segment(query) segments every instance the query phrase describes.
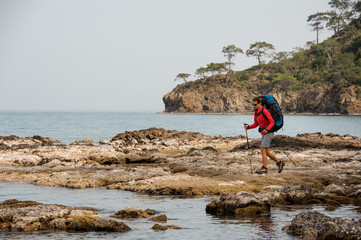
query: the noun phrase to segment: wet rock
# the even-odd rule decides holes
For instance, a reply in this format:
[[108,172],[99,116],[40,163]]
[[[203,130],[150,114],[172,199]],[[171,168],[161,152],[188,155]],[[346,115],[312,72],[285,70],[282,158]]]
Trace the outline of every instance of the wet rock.
[[156,211],[152,209],[146,209],[145,212],[150,215],[155,215],[156,213]]
[[97,219],[94,223],[95,230],[98,231],[117,232],[124,232],[129,231],[132,229],[125,224],[125,223],[112,220],[102,219]]
[[282,188],[281,193],[283,196],[284,200],[290,203],[295,204],[304,203],[313,198],[312,193],[312,189],[311,185],[305,184],[296,183],[292,183],[286,185]]
[[361,239],[361,220],[355,221],[357,220],[348,220],[337,218],[336,218],[324,223],[317,233],[317,238],[320,239],[333,239],[337,240],[346,239]]
[[154,230],[160,230],[162,231],[167,230],[171,228],[172,229],[183,229],[179,227],[174,225],[165,225],[165,226],[157,224],[154,224],[152,228]]
[[283,229],[283,230],[292,235],[300,236],[305,238],[308,239],[316,239],[318,229],[320,229],[323,223],[332,220],[332,218],[318,212],[306,212],[296,215],[296,216],[292,221],[290,225],[286,225]]
[[126,218],[148,218],[149,216],[150,215],[146,212],[142,210],[135,208],[127,208],[125,209],[119,210],[118,212],[110,216],[111,217],[123,219]]
[[160,215],[153,217],[149,219],[150,221],[161,222],[167,222],[167,216],[165,214],[161,214],[163,215]]
[[131,230],[126,224],[114,221],[103,219],[94,211],[81,208],[66,207],[66,206],[50,204],[43,204],[31,201],[19,201],[15,199],[0,202],[0,231],[31,231],[54,230],[79,231],[110,231],[123,232]]
[[303,239],[333,239],[337,240],[346,239],[361,239],[361,220],[347,220],[339,218],[332,218],[318,212],[305,212],[297,215],[292,221],[290,225],[287,225],[282,229],[292,235],[300,236]]
[[205,207],[208,214],[225,215],[250,216],[254,216],[259,214],[268,213],[270,212],[270,204],[267,199],[261,199],[257,196],[253,194],[246,192],[239,192],[236,194],[226,195],[222,195],[220,198],[213,201]]

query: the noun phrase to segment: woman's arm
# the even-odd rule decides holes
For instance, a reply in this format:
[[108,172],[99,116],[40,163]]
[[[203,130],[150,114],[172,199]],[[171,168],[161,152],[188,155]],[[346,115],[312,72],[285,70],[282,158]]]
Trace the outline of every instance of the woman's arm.
[[254,118],[254,123],[253,124],[248,126],[248,129],[252,129],[258,127],[259,124],[256,117],[256,113],[255,111]]
[[263,112],[269,122],[269,124],[266,129],[267,131],[271,130],[275,123],[275,122],[272,116],[269,111],[269,109],[268,111],[265,107],[263,110]]

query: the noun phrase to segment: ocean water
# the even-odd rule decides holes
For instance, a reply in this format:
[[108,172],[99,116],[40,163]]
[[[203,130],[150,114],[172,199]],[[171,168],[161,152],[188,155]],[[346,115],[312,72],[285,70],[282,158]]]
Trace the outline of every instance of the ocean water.
[[7,199],[32,200],[49,204],[60,204],[77,207],[86,206],[99,209],[98,214],[105,218],[121,209],[128,207],[136,207],[144,210],[148,208],[154,209],[160,214],[166,214],[168,218],[167,224],[175,225],[184,228],[180,230],[155,231],[150,228],[156,223],[146,219],[124,220],[118,220],[126,223],[132,230],[125,233],[117,233],[95,232],[82,233],[58,231],[57,232],[47,231],[36,233],[0,233],[0,239],[87,239],[177,239],[181,240],[186,239],[276,239],[288,240],[297,238],[282,231],[282,227],[290,222],[298,213],[308,211],[318,211],[332,217],[341,217],[347,219],[361,219],[361,214],[356,213],[356,206],[342,206],[331,212],[324,210],[324,206],[283,206],[272,208],[271,215],[264,215],[253,218],[216,217],[205,213],[205,206],[213,200],[209,197],[195,198],[185,198],[166,196],[151,196],[116,190],[109,190],[102,188],[76,190],[46,187],[13,183],[0,183],[0,202]]
[[[0,239],[149,239],[294,239],[298,238],[287,234],[282,231],[282,227],[290,222],[296,214],[305,211],[319,211],[333,217],[361,219],[361,214],[357,213],[354,206],[342,206],[331,212],[325,211],[323,206],[284,206],[273,208],[271,214],[250,218],[222,218],[206,214],[205,209],[206,205],[211,202],[211,198],[207,197],[197,198],[183,198],[167,196],[151,196],[116,190],[109,190],[102,188],[75,190],[27,185],[15,183],[0,183],[0,201],[8,199],[31,200],[46,203],[53,203],[71,206],[85,206],[99,209],[99,215],[105,218],[119,210],[128,207],[136,207],[141,209],[152,208],[162,214],[166,214],[169,219],[167,224],[172,224],[182,227],[182,230],[155,231],[151,229],[154,223],[145,219],[123,221],[131,227],[132,231],[125,233],[94,233],[54,232],[48,231],[37,233],[0,233]],[[182,131],[194,131],[213,136],[230,136],[245,135],[243,123],[253,123],[253,115],[199,115],[177,114],[158,114],[154,112],[0,112],[0,136],[15,135],[23,137],[37,135],[59,140],[67,144],[71,143],[78,139],[91,138],[96,142],[102,139],[110,139],[119,133],[153,127]],[[348,134],[361,137],[361,116],[321,116],[299,115],[285,115],[285,127],[277,133],[292,136],[303,133],[319,132],[324,133]],[[251,138],[259,137],[257,130],[252,130],[248,132]]]
[[[147,129],[151,127],[163,128],[167,130],[189,131],[193,131],[213,136],[230,136],[245,135],[245,130],[242,128],[244,123],[253,123],[253,115],[209,115],[173,114],[158,114],[154,112],[0,112],[0,136],[15,135],[23,137],[37,135],[59,140],[66,144],[71,143],[78,139],[91,138],[96,142],[102,139],[110,139],[119,133],[136,130]],[[361,137],[361,116],[325,116],[303,115],[286,115],[284,127],[277,133],[284,135],[295,136],[301,133],[311,133],[315,132],[340,134],[342,135],[349,134],[355,136]],[[250,130],[248,134],[250,138],[256,138],[260,136],[257,130]]]

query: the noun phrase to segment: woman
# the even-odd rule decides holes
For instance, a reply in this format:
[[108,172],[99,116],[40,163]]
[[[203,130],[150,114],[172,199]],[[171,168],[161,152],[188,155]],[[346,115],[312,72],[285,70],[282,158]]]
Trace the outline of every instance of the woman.
[[[259,125],[259,132],[261,133],[262,137],[261,152],[263,165],[260,170],[256,171],[256,173],[261,174],[267,174],[268,172],[267,165],[268,157],[276,162],[278,169],[278,173],[281,173],[285,164],[284,161],[278,160],[276,156],[270,152],[270,147],[272,140],[274,136],[274,133],[267,133],[273,127],[275,123],[269,111],[263,106],[262,101],[262,95],[258,95],[260,96],[253,98],[253,103],[255,111],[254,118],[254,123],[251,125],[245,124],[244,127],[246,130],[255,128]],[[261,113],[263,109],[263,114]]]

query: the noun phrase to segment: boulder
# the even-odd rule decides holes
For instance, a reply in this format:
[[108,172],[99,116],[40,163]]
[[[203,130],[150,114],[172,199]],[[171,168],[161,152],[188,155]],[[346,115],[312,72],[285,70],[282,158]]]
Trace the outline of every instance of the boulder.
[[142,210],[135,208],[129,208],[131,207],[124,209],[120,210],[116,213],[110,216],[111,217],[123,219],[126,218],[148,218],[149,216],[150,215],[146,212]]
[[286,185],[280,190],[281,194],[286,202],[294,204],[306,203],[305,202],[312,199],[313,198],[311,185],[307,184],[293,183],[292,184],[288,184]]
[[283,226],[283,230],[290,234],[294,235],[299,236],[303,239],[323,239],[321,240],[330,239],[334,240],[349,239],[361,239],[361,220],[347,220],[339,218],[332,218],[328,216],[315,211],[313,212],[306,212],[298,214],[292,221],[290,225]]
[[206,211],[208,214],[225,215],[250,216],[254,216],[259,214],[268,213],[270,212],[270,204],[267,199],[263,199],[253,194],[246,192],[241,191],[236,194],[226,195],[222,195],[220,198],[213,201],[206,206]]
[[329,221],[332,219],[332,218],[320,213],[315,211],[316,212],[306,212],[298,214],[292,221],[290,225],[286,225],[283,229],[283,230],[292,235],[301,236],[307,238],[305,239],[312,237],[317,236],[317,232],[318,230],[324,222]]
[[347,195],[345,193],[345,187],[343,186],[338,185],[334,184],[331,184],[327,186],[324,191],[325,193],[329,193],[343,196]]
[[159,215],[151,218],[149,220],[157,222],[167,222],[167,216],[165,214],[161,214],[163,215]]
[[335,218],[330,221],[323,223],[317,234],[317,238],[320,239],[333,239],[337,240],[346,239],[361,239],[361,220],[355,221],[357,220],[348,220],[337,218]]
[[165,225],[165,226],[157,224],[154,224],[152,228],[154,230],[159,230],[164,231],[170,229],[168,228],[177,229],[181,229],[180,227],[173,225]]

